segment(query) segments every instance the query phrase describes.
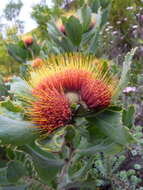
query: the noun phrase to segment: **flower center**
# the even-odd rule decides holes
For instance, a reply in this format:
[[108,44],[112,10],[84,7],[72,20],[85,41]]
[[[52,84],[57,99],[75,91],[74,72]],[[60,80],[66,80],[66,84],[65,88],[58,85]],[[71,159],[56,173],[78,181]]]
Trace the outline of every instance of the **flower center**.
[[80,99],[80,97],[78,93],[74,92],[68,92],[64,94],[66,95],[64,96],[66,96],[68,100],[70,105],[77,104],[79,103]]

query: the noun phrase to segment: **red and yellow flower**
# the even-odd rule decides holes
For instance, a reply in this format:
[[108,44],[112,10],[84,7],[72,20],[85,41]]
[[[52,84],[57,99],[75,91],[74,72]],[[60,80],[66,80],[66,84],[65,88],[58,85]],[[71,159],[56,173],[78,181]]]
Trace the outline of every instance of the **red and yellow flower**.
[[23,38],[22,39],[25,45],[28,46],[32,45],[33,41],[33,37],[31,36],[23,36]]
[[108,107],[111,103],[112,98],[116,92],[117,80],[114,76],[111,75],[109,71],[109,65],[105,72],[104,62],[95,58],[91,56],[86,56],[76,53],[78,54],[65,55],[53,57],[49,58],[48,62],[43,64],[39,69],[30,71],[30,79],[27,83],[30,85],[33,97],[30,101],[30,108],[28,108],[28,114],[33,122],[37,125],[43,130],[49,133],[53,132],[56,129],[70,123],[73,116],[71,105],[73,102],[70,98],[74,96],[74,103],[78,104],[84,107],[88,111],[93,110],[97,111]]

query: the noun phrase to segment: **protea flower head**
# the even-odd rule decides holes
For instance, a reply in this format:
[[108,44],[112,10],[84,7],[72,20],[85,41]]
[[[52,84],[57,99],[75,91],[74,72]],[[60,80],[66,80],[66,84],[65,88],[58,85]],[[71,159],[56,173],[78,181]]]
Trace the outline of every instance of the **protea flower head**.
[[25,45],[28,46],[32,45],[33,41],[33,37],[31,36],[24,36],[22,39]]
[[111,75],[109,71],[109,66],[105,71],[104,61],[95,58],[91,56],[85,56],[81,54],[77,53],[75,54],[58,56],[49,58],[48,62],[43,64],[39,69],[35,70],[30,70],[30,79],[28,82],[31,88],[32,96],[33,96],[29,101],[31,105],[27,108],[30,119],[42,129],[50,133],[56,129],[70,123],[74,113],[71,108],[73,103],[84,107],[88,111],[97,111],[108,107],[111,103],[112,98],[116,92],[117,80],[114,76]]

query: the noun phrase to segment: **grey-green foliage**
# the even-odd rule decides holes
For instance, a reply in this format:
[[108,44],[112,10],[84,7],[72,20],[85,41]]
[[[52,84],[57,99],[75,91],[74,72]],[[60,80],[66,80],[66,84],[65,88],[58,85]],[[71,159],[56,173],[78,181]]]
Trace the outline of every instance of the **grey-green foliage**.
[[[0,169],[0,189],[3,190],[27,190],[28,186],[29,188],[31,184],[31,182],[28,178],[34,178],[36,175],[32,161],[29,155],[21,151],[20,151],[15,147],[5,146],[7,147],[0,147],[4,149],[5,149],[5,161],[2,160],[3,164],[1,162]],[[26,179],[27,177],[27,180],[24,179]]]
[[134,137],[138,140],[138,144],[137,145],[133,145],[130,149],[123,152],[114,156],[109,157],[104,155],[103,153],[96,154],[95,159],[93,164],[93,168],[90,169],[89,174],[94,179],[96,183],[96,187],[106,187],[110,189],[121,190],[129,190],[127,189],[134,190],[142,190],[143,188],[143,181],[142,177],[143,165],[143,154],[142,150],[143,140],[142,127],[140,126],[135,126],[133,130],[134,130]]
[[[20,150],[15,147],[9,146],[3,146],[0,148],[5,150],[5,152],[7,160],[6,162],[2,160],[1,159],[0,166],[0,190],[50,190],[47,185],[44,185],[39,179],[32,160],[31,156],[24,152]],[[8,161],[8,160],[12,160],[13,161]]]
[[[84,4],[82,8],[78,10],[78,13],[80,18],[79,19],[73,16],[69,17],[70,18],[63,17],[61,18],[65,29],[65,33],[59,30],[60,29],[56,26],[56,22],[52,19],[48,24],[48,33],[50,37],[49,45],[49,51],[53,51],[53,53],[57,53],[54,50],[58,48],[60,52],[60,53],[69,52],[74,52],[78,51],[88,53],[86,54],[91,54],[98,55],[97,50],[98,48],[99,50],[99,44],[102,32],[104,28],[108,18],[110,7],[109,5],[106,9],[103,9],[99,8],[96,14],[91,15],[92,11],[92,10],[89,6],[85,5]],[[90,29],[90,24],[92,20],[93,17],[96,21],[96,25],[95,23]],[[85,16],[86,14],[86,18],[85,20]]]

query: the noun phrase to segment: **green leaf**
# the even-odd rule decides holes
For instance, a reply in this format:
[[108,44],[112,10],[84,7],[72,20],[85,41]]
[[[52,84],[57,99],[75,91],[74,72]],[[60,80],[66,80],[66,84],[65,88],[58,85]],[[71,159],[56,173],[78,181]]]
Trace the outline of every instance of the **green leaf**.
[[[99,128],[101,134],[106,135],[111,141],[120,145],[126,146],[130,143],[133,142],[133,138],[128,130],[128,129],[123,126],[122,127],[121,118],[121,112],[117,112],[109,110],[106,110],[100,113],[95,116],[91,117],[90,116],[86,119],[89,121],[89,126],[91,122],[91,126],[95,126],[95,134],[96,132],[96,128]],[[90,129],[90,126],[89,127]]]
[[91,155],[101,152],[105,153],[103,154],[111,155],[115,154],[123,150],[124,147],[123,146],[116,143],[114,143],[107,139],[108,140],[101,140],[103,141],[99,144],[95,145],[91,144],[86,147],[88,148],[78,149],[77,152],[78,153],[82,156],[87,155],[89,155],[87,156]]
[[104,140],[104,138],[108,137],[103,133],[102,129],[95,125],[96,124],[91,125],[91,123],[89,123],[89,127],[87,129],[89,133],[88,142],[95,144],[97,142],[99,141],[97,140],[102,140],[100,139]]
[[21,120],[23,117],[22,112],[23,114],[23,109],[19,106],[15,104],[11,101],[8,99],[7,100],[0,103],[0,114],[1,114],[8,117],[12,119]]
[[115,111],[122,111],[122,107],[118,106],[113,106],[115,105],[108,107],[108,110]]
[[2,167],[4,168],[0,168],[0,186],[3,185],[8,185],[9,183],[7,179],[6,172],[7,174],[7,167]]
[[87,53],[90,53],[95,54],[99,44],[100,30],[100,28],[98,27],[96,27],[95,34],[91,41],[90,45],[89,43],[89,49],[88,47]]
[[27,189],[29,185],[20,185],[14,186],[10,185],[8,186],[0,187],[0,190],[29,190]]
[[101,34],[104,28],[108,18],[109,10],[110,7],[106,8],[105,10],[101,10],[101,8],[99,8],[96,16],[96,26],[94,30],[92,30],[90,31],[92,32],[94,31],[94,35],[92,35],[90,34],[93,34],[89,32],[89,36],[91,35],[91,39],[89,45],[88,50],[87,48],[87,53],[91,53],[95,55],[97,50],[98,49],[101,36]]
[[9,89],[7,85],[6,86],[3,80],[3,78],[0,74],[0,96],[7,96],[8,95],[8,91]]
[[8,100],[1,102],[0,105],[10,111],[15,112],[20,112],[23,110],[20,108],[21,107],[14,104],[13,103],[12,101],[8,99]]
[[19,77],[15,77],[14,79],[13,77],[13,81],[10,85],[10,93],[14,94],[15,96],[24,97],[26,96],[27,98],[27,96],[30,97],[32,96],[30,87],[28,86],[26,82]]
[[8,95],[8,91],[6,90],[8,90],[5,85],[0,84],[0,96],[4,96]]
[[100,8],[100,0],[93,0],[91,4],[92,11],[97,13],[99,8]]
[[81,13],[81,19],[83,30],[83,32],[87,31],[89,27],[91,20],[91,10],[89,6],[85,5],[81,8],[80,12],[81,10],[80,15]]
[[61,32],[60,32],[56,26],[53,22],[49,23],[48,24],[48,31],[51,38],[56,44],[57,46],[58,44],[58,49],[63,52],[73,52],[75,48],[70,39]]
[[29,65],[25,64],[23,64],[22,66],[21,64],[20,71],[20,76],[24,79],[28,79],[29,75]]
[[90,53],[95,54],[99,44],[99,41],[101,29],[102,13],[100,9],[99,8],[98,13],[96,17],[97,21],[96,19],[96,26],[94,30],[91,30],[91,33],[90,31],[89,34],[90,36],[90,33],[92,34],[92,32],[94,32],[94,36],[93,34],[91,38],[89,45],[88,50],[87,48],[87,53]]
[[56,44],[57,46],[58,44],[58,48],[62,53],[65,52],[73,52],[75,48],[71,41],[69,40],[71,39],[69,39],[59,31],[53,23],[49,23],[51,24],[48,24],[48,28],[49,34],[51,38]]
[[54,23],[54,21],[52,21],[47,24],[48,28],[48,33],[49,31],[50,36],[54,37],[54,36],[58,38],[63,37],[64,37],[64,34],[61,32],[59,30]]
[[34,145],[30,145],[32,146],[27,145],[23,147],[23,150],[30,154],[33,160],[36,171],[37,171],[39,176],[44,183],[50,185],[48,186],[52,186],[55,185],[58,172],[60,172],[61,169],[64,163],[62,160],[58,159],[51,153],[47,151],[47,152],[42,150],[37,146],[33,144]]
[[111,1],[109,0],[100,0],[100,4],[102,8],[106,8],[110,3],[111,5]]
[[40,51],[40,46],[36,43],[35,39],[30,47],[30,51],[31,49],[32,53],[35,57],[39,55]]
[[[70,167],[68,172],[71,180],[73,181],[74,180],[82,178],[86,175],[87,175],[87,171],[92,167],[93,163],[94,159],[95,161],[95,156],[94,155],[90,156],[90,158],[85,160],[83,158],[82,163],[83,161],[82,166],[78,171],[74,172],[74,171],[73,167]],[[74,162],[76,165],[77,160],[75,160]]]
[[29,186],[29,184],[17,185],[16,185],[12,184],[14,185],[10,184],[10,183],[7,178],[7,167],[3,168],[0,168],[0,190],[27,190],[27,189]]
[[72,143],[73,140],[76,134],[76,132],[74,128],[74,126],[70,125],[71,126],[67,126],[65,130],[66,131],[65,138],[66,142],[71,143]]
[[45,137],[44,136],[43,134],[43,138],[40,138],[36,140],[36,143],[38,146],[39,147],[43,150],[45,151],[54,152],[54,153],[57,152],[61,151],[63,143],[64,143],[64,131],[62,128],[60,131],[60,129],[56,131],[52,134]]
[[23,48],[22,48],[19,46],[15,44],[8,44],[8,53],[15,59],[19,62],[25,62],[28,56],[29,56],[27,50]]
[[67,35],[70,39],[74,45],[79,46],[80,43],[82,38],[82,25],[80,23],[79,19],[78,19],[73,16],[71,16],[64,24],[66,33]]
[[123,109],[125,110],[123,110],[122,119],[123,124],[129,128],[132,128],[133,124],[134,126],[135,114],[135,108],[132,104],[128,109],[128,110]]
[[105,25],[107,23],[110,11],[111,5],[109,5],[105,10],[104,8],[102,13],[101,20],[101,27]]
[[125,59],[123,63],[122,73],[121,76],[118,86],[117,90],[117,94],[118,95],[114,96],[113,100],[115,101],[119,96],[122,92],[123,90],[126,86],[128,82],[128,75],[131,65],[132,60],[135,53],[137,49],[138,48],[135,48],[133,49],[128,53],[127,54],[125,57]]
[[70,189],[79,188],[86,189],[95,190],[95,188],[97,185],[98,184],[94,181],[86,181],[82,182],[72,182],[64,186],[64,190],[66,187],[66,189]]
[[17,160],[17,155],[16,154],[17,152],[12,150],[12,148],[7,148],[6,150],[7,154],[6,155],[9,160],[14,160],[16,158]]
[[75,51],[75,49],[72,43],[67,37],[63,37],[63,38],[60,39],[62,40],[58,40],[57,43],[59,46],[60,47],[61,46],[64,51],[67,52],[71,52]]
[[4,116],[0,115],[0,142],[3,144],[9,144],[18,145],[27,144],[32,141],[37,137],[39,132],[38,131],[35,126],[31,123],[27,121],[18,121],[8,118]]
[[7,170],[7,178],[10,183],[16,183],[19,179],[27,174],[26,168],[23,166],[22,162],[18,161],[11,161],[8,163]]
[[7,96],[8,94],[9,86],[5,84],[2,76],[0,74],[0,96]]

